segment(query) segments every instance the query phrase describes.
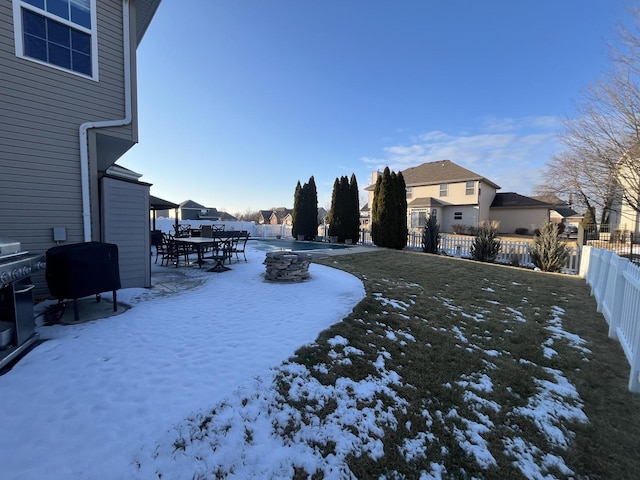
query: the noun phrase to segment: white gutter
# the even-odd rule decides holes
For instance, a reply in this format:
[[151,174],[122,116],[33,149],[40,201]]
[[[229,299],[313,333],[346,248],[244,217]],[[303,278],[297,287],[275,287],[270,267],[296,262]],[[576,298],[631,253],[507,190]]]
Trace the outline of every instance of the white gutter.
[[110,120],[82,123],[79,128],[80,147],[81,186],[82,194],[82,208],[84,237],[84,241],[88,242],[92,240],[91,224],[90,195],[89,161],[88,148],[88,138],[87,133],[90,128],[99,128],[123,126],[129,125],[132,120],[131,64],[130,66],[131,59],[130,48],[131,47],[129,17],[129,0],[122,0],[123,10],[123,30],[124,58],[123,62],[124,78],[125,108],[125,118]]

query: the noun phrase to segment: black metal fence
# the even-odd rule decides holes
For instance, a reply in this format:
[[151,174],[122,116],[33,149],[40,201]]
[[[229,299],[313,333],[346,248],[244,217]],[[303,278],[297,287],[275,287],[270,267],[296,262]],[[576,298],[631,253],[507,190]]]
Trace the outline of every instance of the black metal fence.
[[[608,225],[593,225],[588,229],[579,231],[578,242],[585,245],[589,245],[598,248],[614,251],[618,256],[627,258],[634,263],[640,265],[640,234],[627,230],[613,229]],[[582,235],[582,243],[580,240]]]

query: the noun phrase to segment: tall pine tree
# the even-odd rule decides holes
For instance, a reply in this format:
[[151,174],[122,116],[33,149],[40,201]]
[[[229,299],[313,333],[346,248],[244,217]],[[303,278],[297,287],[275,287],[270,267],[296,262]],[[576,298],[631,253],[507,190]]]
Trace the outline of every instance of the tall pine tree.
[[374,244],[383,247],[401,249],[406,246],[408,232],[406,215],[407,211],[406,194],[406,186],[402,174],[392,173],[387,166],[382,174],[378,176],[374,192],[374,198],[371,211],[371,233]]
[[337,178],[334,182],[329,220],[329,236],[335,236],[339,242],[343,243],[347,238],[356,243],[359,237],[359,199],[357,183],[353,173],[350,180],[345,176]]
[[294,198],[292,216],[292,234],[293,238],[297,238],[298,233],[299,229],[299,225],[298,218],[299,214],[301,197],[302,189],[300,182],[298,180],[294,193]]
[[302,188],[306,189],[304,197],[305,197],[305,214],[304,229],[301,233],[305,236],[305,240],[314,240],[317,234],[318,220],[318,209],[317,190],[314,177],[311,176],[308,183]]
[[341,183],[339,178],[336,178],[333,185],[332,196],[329,218],[329,228],[328,233],[330,237],[338,237],[339,240],[342,228],[342,217],[340,209],[342,202],[342,198]]
[[307,183],[301,186],[299,180],[294,194],[294,205],[292,215],[292,236],[297,239],[299,235],[303,236],[305,240],[314,240],[317,233],[317,229],[318,225],[317,220],[318,213],[317,202],[317,191],[315,181],[312,175]]
[[360,235],[360,218],[359,195],[358,186],[355,174],[352,173],[349,184],[349,219],[347,223],[347,227],[345,230],[345,238],[349,238],[352,239],[353,243],[357,243]]

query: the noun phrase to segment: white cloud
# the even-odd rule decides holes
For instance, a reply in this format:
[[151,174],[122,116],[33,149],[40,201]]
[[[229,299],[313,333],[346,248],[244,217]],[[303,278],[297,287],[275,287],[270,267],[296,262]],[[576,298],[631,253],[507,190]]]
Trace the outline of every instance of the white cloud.
[[425,163],[448,159],[493,181],[502,187],[502,191],[515,191],[527,196],[541,182],[540,171],[553,154],[561,149],[556,134],[561,121],[555,117],[544,116],[519,119],[501,119],[490,117],[483,121],[480,131],[472,133],[454,133],[437,130],[421,133],[411,144],[398,144],[384,148],[381,157],[365,157],[361,159],[369,168],[382,170],[387,165],[391,170],[398,171]]

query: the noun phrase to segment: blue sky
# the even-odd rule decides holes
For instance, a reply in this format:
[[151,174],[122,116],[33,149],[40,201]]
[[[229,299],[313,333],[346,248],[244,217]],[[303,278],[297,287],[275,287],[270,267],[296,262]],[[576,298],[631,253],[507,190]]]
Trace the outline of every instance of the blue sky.
[[527,196],[540,181],[539,170],[560,147],[556,138],[564,117],[572,116],[575,102],[585,84],[595,81],[610,64],[607,44],[616,39],[616,29],[636,0],[447,0],[324,0],[163,0],[138,50],[138,93],[140,142],[117,163],[143,174],[142,180],[153,184],[151,194],[178,203],[188,199],[232,213],[282,206],[292,207],[295,184],[315,176],[320,206],[329,206],[334,178],[355,173],[362,195],[373,170],[388,167],[397,171],[426,162],[448,159],[496,182],[503,192],[515,191]]

